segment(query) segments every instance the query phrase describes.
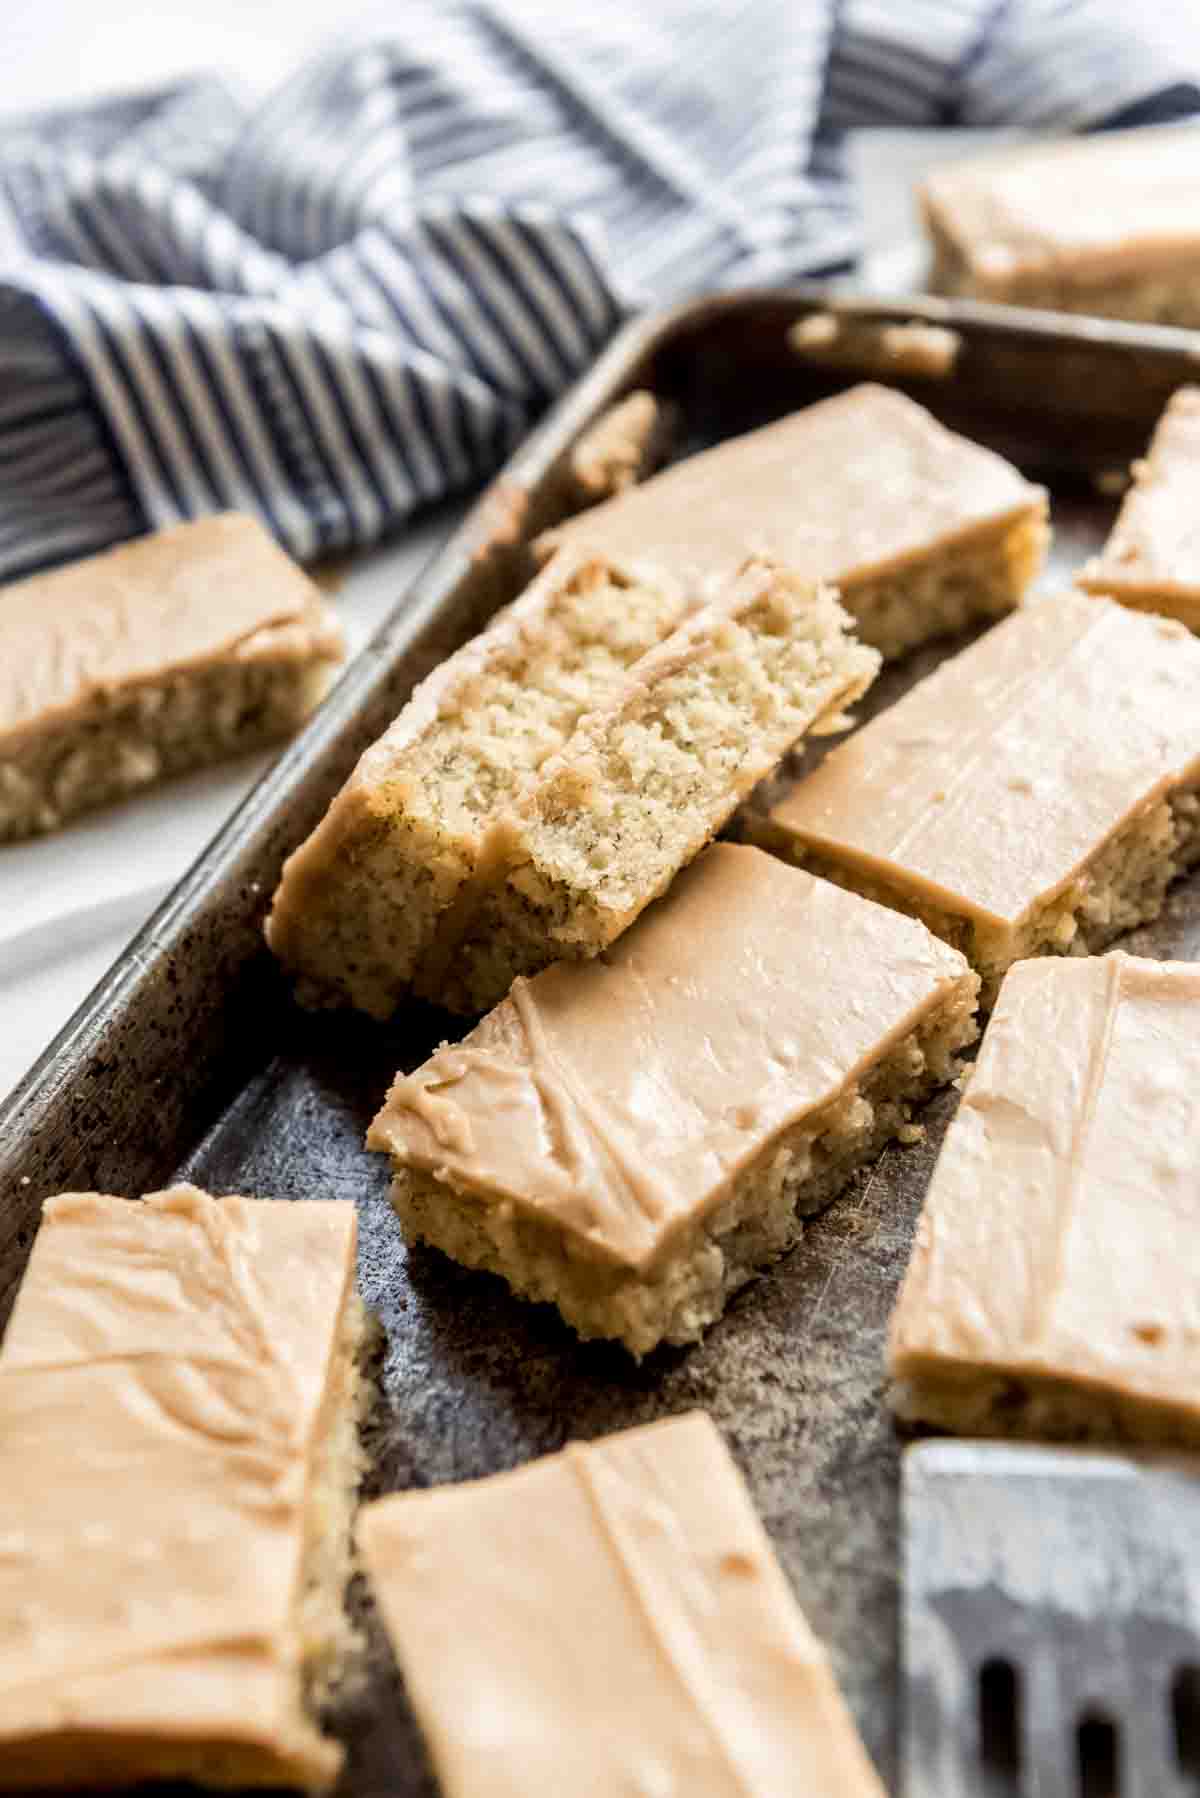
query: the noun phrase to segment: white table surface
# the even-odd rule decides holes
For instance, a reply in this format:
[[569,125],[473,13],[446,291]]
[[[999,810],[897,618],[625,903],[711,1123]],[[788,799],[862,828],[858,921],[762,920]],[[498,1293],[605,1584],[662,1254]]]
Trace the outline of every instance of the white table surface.
[[[7,1092],[67,1020],[123,947],[253,784],[270,758],[262,757],[176,782],[76,823],[52,838],[0,848],[0,1096]],[[234,79],[249,94],[265,91],[331,34],[328,0],[205,0],[203,32],[197,29],[195,0],[156,0],[152,7],[103,7],[90,0],[8,0],[0,62],[0,113],[27,112],[33,108],[167,81],[206,66]],[[862,285],[900,293],[920,284],[922,254],[910,203],[912,180],[934,163],[964,151],[958,133],[868,132],[856,134],[852,157],[863,201],[866,248]],[[445,515],[359,561],[336,600],[354,649],[362,645],[423,564],[447,526]],[[370,0],[354,9],[354,18],[395,17],[402,0]]]
[[[153,0],[153,4],[106,6],[94,0],[4,0],[0,84],[0,112],[22,111],[160,84],[209,67],[238,82],[249,92],[265,92],[301,58],[336,34],[338,13],[324,0],[213,0]],[[378,6],[356,4],[354,18],[385,10],[381,0]],[[390,13],[395,20],[405,0],[391,0]]]

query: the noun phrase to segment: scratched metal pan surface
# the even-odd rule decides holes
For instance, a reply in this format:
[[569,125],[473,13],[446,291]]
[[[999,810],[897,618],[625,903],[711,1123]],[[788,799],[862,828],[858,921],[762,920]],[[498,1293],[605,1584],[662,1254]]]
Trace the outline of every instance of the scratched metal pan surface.
[[[700,1348],[659,1352],[638,1368],[614,1347],[578,1344],[550,1309],[517,1303],[498,1280],[464,1272],[429,1250],[406,1251],[386,1201],[387,1167],[361,1149],[365,1129],[398,1066],[413,1067],[459,1023],[414,1004],[385,1028],[354,1016],[306,1015],[294,1007],[261,942],[261,921],[284,855],[309,831],[361,750],[395,714],[416,681],[521,587],[530,567],[523,540],[559,515],[562,459],[584,426],[624,391],[646,385],[676,406],[683,454],[835,391],[881,369],[950,424],[1011,456],[1052,490],[1057,533],[1053,578],[1062,578],[1103,540],[1115,508],[1101,477],[1140,453],[1167,395],[1195,373],[1194,340],[1182,332],[1075,321],[928,300],[899,306],[799,289],[725,296],[633,323],[517,455],[322,708],[92,995],[0,1113],[0,1324],[7,1314],[46,1194],[75,1187],[137,1194],[185,1176],[215,1191],[343,1198],[361,1210],[361,1288],[386,1330],[381,1411],[373,1431],[368,1493],[483,1476],[585,1437],[704,1405],[726,1434],[794,1588],[831,1652],[870,1751],[890,1784],[896,1776],[898,1442],[881,1402],[881,1341],[924,1189],[955,1098],[945,1095],[928,1107],[924,1142],[888,1153],[811,1226],[798,1250],[743,1292]],[[413,1798],[435,1791],[416,1729],[377,1628],[372,1621],[367,1689],[335,1720],[349,1750],[342,1792],[364,1798]],[[1200,957],[1200,881],[1175,890],[1162,920],[1128,943],[1150,956]],[[884,328],[916,319],[954,331],[953,371],[937,375],[889,362]],[[891,702],[955,645],[946,645],[887,672],[863,713]],[[788,328],[810,312],[832,313],[840,328],[811,331],[808,355],[789,348]]]

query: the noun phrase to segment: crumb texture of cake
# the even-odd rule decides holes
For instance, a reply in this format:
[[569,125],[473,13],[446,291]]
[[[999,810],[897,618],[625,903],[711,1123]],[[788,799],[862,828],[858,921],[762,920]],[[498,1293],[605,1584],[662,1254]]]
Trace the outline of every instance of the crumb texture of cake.
[[605,411],[582,435],[569,456],[573,488],[571,497],[576,505],[592,504],[625,491],[646,477],[663,457],[669,441],[672,418],[672,409],[647,390],[636,390]]
[[563,544],[603,556],[633,576],[655,582],[674,581],[712,593],[752,556],[766,556],[807,579],[834,583],[864,642],[893,657],[935,637],[1012,609],[1041,565],[1048,538],[1046,494],[995,453],[946,430],[922,406],[883,386],[864,384],[677,463],[632,489],[544,534],[535,547],[544,555]]
[[694,1798],[883,1798],[883,1788],[860,1741],[824,1651],[803,1617],[721,1436],[705,1412],[693,1412],[561,1451],[514,1471],[471,1483],[391,1496],[365,1508],[358,1529],[363,1560],[446,1798],[507,1798],[511,1793],[570,1793],[572,1798],[610,1798],[617,1793],[685,1793]]
[[1074,591],[1026,607],[928,676],[829,755],[752,829],[760,843],[824,876],[908,912],[967,955],[983,976],[985,1005],[1012,961],[1031,955],[1094,953],[1121,932],[1159,915],[1167,885],[1200,856],[1200,644],[1180,625]]
[[300,979],[300,997],[314,1003],[350,1003],[378,1017],[388,1017],[419,971],[432,981],[434,967],[446,962],[490,880],[505,864],[509,841],[507,815],[518,805],[543,762],[561,748],[581,718],[619,691],[629,668],[676,627],[688,608],[684,597],[616,576],[601,563],[567,555],[555,559],[519,599],[421,685],[392,727],[366,753],[313,835],[288,859],[266,928],[271,948]]
[[262,746],[296,731],[320,700],[344,651],[340,628],[313,582],[252,518],[226,514],[171,528],[6,588],[0,606],[0,842],[52,830],[80,812],[125,796],[150,782]]
[[938,170],[928,178],[918,197],[935,256],[930,286],[935,291],[1042,308],[1193,327],[1200,324],[1200,231],[1194,199],[1200,176],[1200,142],[1192,130],[1155,128],[990,152]]
[[878,670],[879,655],[848,636],[849,621],[833,595],[767,563],[755,563],[734,579],[722,598],[694,614],[670,638],[636,664],[610,705],[583,720],[558,757],[545,763],[523,807],[508,820],[507,873],[482,896],[475,921],[456,943],[453,967],[438,982],[442,1002],[453,1010],[475,1014],[500,1001],[518,975],[535,973],[555,960],[593,956],[613,942],[717,833],[752,789],[805,734],[827,727],[868,687]]
[[367,1390],[357,1362],[364,1315],[354,1290],[356,1215],[349,1203],[215,1199],[184,1185],[136,1201],[83,1192],[48,1200],[0,1355],[0,1790],[119,1784],[176,1777],[216,1786],[285,1785],[321,1793],[333,1784],[343,1757],[312,1714],[354,1642],[341,1602],[350,1564],[353,1497],[361,1474],[356,1423]]
[[788,346],[799,356],[827,367],[851,369],[861,375],[877,373],[883,377],[945,379],[953,374],[964,344],[961,335],[953,329],[916,320],[880,324],[876,320],[816,311],[801,319],[788,333]]
[[1200,966],[1148,961],[1116,952],[1086,961],[1020,963],[1007,975],[967,1091],[942,1148],[891,1327],[889,1357],[896,1408],[909,1419],[968,1434],[1101,1438],[1200,1446],[1200,1334],[1190,1244],[1200,1206]]
[[963,958],[914,922],[746,847],[719,843],[705,852],[603,959],[557,965],[515,988],[460,1044],[441,1047],[420,1069],[397,1079],[368,1136],[368,1146],[393,1156],[393,1201],[407,1233],[474,1267],[499,1273],[521,1297],[553,1302],[579,1335],[617,1338],[639,1357],[660,1343],[695,1341],[721,1313],[730,1294],[799,1239],[800,1217],[831,1201],[853,1172],[909,1123],[910,1109],[958,1072],[958,1051],[975,1039],[977,979]]
[[1200,632],[1200,387],[1178,388],[1160,419],[1145,459],[1134,464],[1133,479],[1103,553],[1087,564],[1077,584],[1089,592],[1106,594],[1127,606],[1177,618],[1195,632]]

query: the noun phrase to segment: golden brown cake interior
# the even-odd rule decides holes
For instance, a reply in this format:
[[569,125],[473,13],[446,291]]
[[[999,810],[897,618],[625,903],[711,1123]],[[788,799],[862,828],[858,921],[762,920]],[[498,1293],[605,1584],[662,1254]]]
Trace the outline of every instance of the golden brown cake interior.
[[431,956],[445,960],[505,850],[504,817],[521,800],[541,765],[563,745],[582,716],[607,702],[638,658],[672,631],[688,608],[685,599],[615,575],[602,564],[563,557],[550,566],[521,598],[420,686],[395,723],[365,755],[313,835],[288,859],[266,928],[271,948],[300,978],[300,997],[310,1002],[348,1002],[386,1018]]
[[849,621],[829,589],[815,588],[769,563],[750,564],[718,601],[696,613],[668,640],[632,668],[623,690],[608,707],[583,720],[561,754],[542,766],[536,786],[509,822],[505,878],[492,882],[439,985],[442,1002],[454,1011],[478,1012],[501,1000],[517,975],[533,973],[554,960],[592,957],[613,942],[725,823],[754,786],[802,736],[831,726],[875,678],[880,658],[848,634]]

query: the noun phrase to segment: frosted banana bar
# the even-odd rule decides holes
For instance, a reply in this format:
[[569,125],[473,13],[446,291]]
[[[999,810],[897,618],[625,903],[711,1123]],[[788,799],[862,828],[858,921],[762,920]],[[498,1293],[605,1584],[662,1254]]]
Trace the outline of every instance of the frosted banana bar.
[[357,1364],[365,1317],[354,1290],[356,1212],[349,1203],[214,1199],[185,1185],[137,1201],[85,1192],[49,1199],[0,1354],[0,1790],[183,1778],[217,1786],[296,1786],[318,1793],[333,1785],[342,1750],[319,1730],[309,1707],[336,1674],[351,1640],[341,1598],[349,1567],[351,1509],[360,1469],[356,1422],[366,1389]]
[[1107,132],[1088,137],[990,152],[933,172],[918,195],[935,254],[930,284],[934,291],[1039,308],[1190,327],[1200,326],[1200,231],[1194,202],[1200,178],[1200,134],[1191,127]]
[[1102,554],[1088,563],[1076,583],[1085,590],[1110,596],[1126,606],[1175,618],[1200,634],[1200,388],[1181,388],[1175,393],[1159,421],[1146,457],[1134,464],[1132,483]]
[[759,840],[807,868],[912,914],[966,954],[983,978],[983,1002],[990,1005],[1006,968],[1031,955],[1095,952],[1123,931],[1158,915],[1168,884],[1200,855],[1200,643],[1177,622],[1137,613],[1104,598],[1071,592],[1031,603],[939,668],[837,748],[755,827]]
[[159,779],[251,750],[296,731],[323,696],[344,651],[340,628],[315,585],[254,519],[228,513],[162,531],[0,590],[0,842],[52,830],[85,810],[119,799]]
[[705,851],[603,959],[557,965],[515,987],[461,1043],[445,1045],[414,1073],[398,1077],[368,1135],[368,1146],[393,1157],[393,1202],[406,1232],[469,1266],[499,1273],[519,1296],[553,1302],[580,1336],[617,1338],[640,1357],[662,1342],[693,1342],[720,1315],[730,1295],[799,1240],[802,1217],[832,1200],[857,1168],[906,1127],[912,1107],[958,1071],[958,1050],[975,1039],[976,978],[962,958],[915,922],[746,847],[720,843]]
[[616,1793],[685,1793],[694,1798],[883,1798],[883,1788],[863,1748],[823,1650],[797,1605],[732,1459],[707,1414],[694,1412],[561,1451],[512,1472],[467,1484],[388,1497],[364,1509],[359,1532],[363,1560],[428,1743],[444,1797],[613,1798]]
[[1081,962],[1023,961],[1007,974],[961,1107],[948,1132],[926,1200],[910,1265],[892,1322],[889,1357],[896,1407],[909,1419],[971,1434],[1126,1439],[1200,1446],[1200,1342],[1190,1250],[1200,1187],[1200,967],[1149,961],[1116,952]]

